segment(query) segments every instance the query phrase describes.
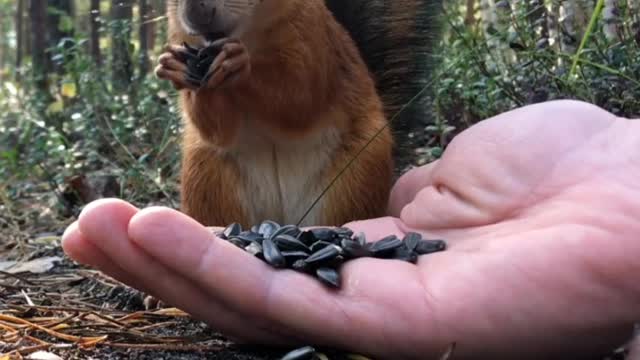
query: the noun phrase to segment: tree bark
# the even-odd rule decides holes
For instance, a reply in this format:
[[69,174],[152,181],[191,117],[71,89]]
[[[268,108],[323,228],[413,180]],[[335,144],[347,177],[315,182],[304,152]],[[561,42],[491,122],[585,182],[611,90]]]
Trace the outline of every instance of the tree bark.
[[24,10],[24,0],[17,0],[17,6],[15,20],[16,46],[16,56],[15,61],[16,71],[15,76],[16,82],[19,82],[21,78],[21,71],[24,42],[24,37],[23,39],[24,32],[23,28]]
[[101,27],[99,18],[101,13],[100,10],[100,0],[91,0],[90,13],[90,52],[94,62],[97,67],[101,67],[102,63],[100,44],[100,27]]
[[465,24],[469,27],[473,26],[475,22],[475,16],[476,10],[475,8],[476,4],[476,0],[466,0],[466,7]]
[[620,26],[622,22],[621,15],[619,10],[618,1],[614,0],[605,0],[605,4],[603,10],[603,32],[608,40],[612,42],[618,41],[620,38]]
[[46,52],[45,52],[47,43],[46,38],[47,31],[46,20],[46,2],[41,0],[30,0],[29,12],[31,33],[31,51],[34,82],[37,88],[42,91],[47,91],[47,75],[48,71],[47,64],[48,64]]
[[[65,21],[67,19],[73,19],[73,5],[71,0],[49,0],[41,2],[48,3],[47,23],[49,31],[48,44],[48,48],[56,48],[64,38],[73,36],[73,22]],[[52,61],[49,66],[55,71],[60,74],[63,72],[63,62],[69,60],[67,59],[60,61]],[[64,45],[64,48],[68,48],[73,45],[69,42]],[[51,55],[47,58],[51,59]]]
[[112,30],[112,74],[113,88],[117,91],[123,91],[127,89],[131,83],[133,76],[133,67],[131,53],[131,45],[130,41],[131,37],[132,0],[112,0],[111,17],[114,22]]
[[142,80],[148,72],[150,67],[149,54],[150,47],[149,40],[149,34],[151,30],[149,22],[151,19],[151,7],[148,0],[140,0],[139,3],[140,24],[139,33],[140,50],[139,61],[139,76]]

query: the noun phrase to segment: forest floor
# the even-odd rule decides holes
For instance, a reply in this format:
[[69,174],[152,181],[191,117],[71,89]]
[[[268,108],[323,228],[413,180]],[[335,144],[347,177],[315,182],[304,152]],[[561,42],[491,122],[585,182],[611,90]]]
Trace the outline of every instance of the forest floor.
[[[56,216],[50,205],[57,200],[43,184],[41,190],[35,185],[14,203],[0,226],[0,360],[19,359],[105,359],[182,359],[189,360],[202,359],[257,360],[280,359],[289,349],[273,349],[239,346],[234,344],[178,309],[168,308],[146,311],[143,303],[144,295],[95,270],[77,264],[66,257],[60,246],[60,237],[73,218]],[[416,150],[415,164],[420,165],[426,161],[427,148]],[[332,360],[348,358],[348,354],[320,350]],[[612,360],[624,359],[625,352],[618,350],[604,358]]]

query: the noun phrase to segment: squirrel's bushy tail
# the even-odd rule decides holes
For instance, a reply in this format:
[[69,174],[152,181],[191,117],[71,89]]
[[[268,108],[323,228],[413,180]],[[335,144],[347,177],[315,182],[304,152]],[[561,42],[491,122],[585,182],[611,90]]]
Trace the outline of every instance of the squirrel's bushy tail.
[[[328,7],[337,19],[348,31],[356,43],[376,82],[376,86],[385,106],[385,112],[389,120],[416,96],[428,83],[433,75],[434,63],[430,56],[441,34],[442,0],[325,0]],[[402,169],[409,162],[406,151],[412,147],[408,134],[428,122],[428,108],[425,102],[428,92],[424,92],[394,120],[390,126],[395,138],[397,168]]]

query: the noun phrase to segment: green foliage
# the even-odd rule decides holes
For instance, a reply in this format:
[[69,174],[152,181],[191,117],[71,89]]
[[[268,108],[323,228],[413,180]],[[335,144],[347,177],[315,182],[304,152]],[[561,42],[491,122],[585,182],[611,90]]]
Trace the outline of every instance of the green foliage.
[[[178,144],[180,128],[174,100],[175,94],[168,83],[157,79],[151,74],[138,74],[132,86],[122,92],[112,89],[110,66],[97,67],[87,50],[87,39],[81,34],[74,38],[66,38],[48,51],[50,58],[62,66],[62,73],[48,73],[49,92],[40,92],[26,79],[18,83],[6,80],[0,89],[0,190],[5,187],[10,197],[19,195],[26,185],[44,182],[50,184],[51,190],[60,194],[72,176],[99,174],[116,175],[123,190],[120,196],[139,204],[158,202],[174,205],[177,198],[175,183],[180,162]],[[31,71],[26,65],[26,74]]]
[[[591,30],[584,36],[583,47],[578,55],[571,53],[564,53],[533,29],[531,14],[517,9],[509,13],[507,27],[501,32],[491,28],[486,34],[480,27],[465,25],[463,10],[460,6],[448,6],[449,33],[441,45],[442,66],[434,103],[438,121],[455,125],[459,131],[476,122],[520,106],[556,99],[576,99],[593,103],[620,116],[635,117],[640,116],[640,72],[640,50],[632,33],[627,32],[621,41],[614,42],[608,41],[602,31],[602,17],[594,16]],[[621,17],[632,17],[623,7]],[[571,73],[571,65],[575,61],[576,73]],[[490,43],[499,45],[490,47]]]

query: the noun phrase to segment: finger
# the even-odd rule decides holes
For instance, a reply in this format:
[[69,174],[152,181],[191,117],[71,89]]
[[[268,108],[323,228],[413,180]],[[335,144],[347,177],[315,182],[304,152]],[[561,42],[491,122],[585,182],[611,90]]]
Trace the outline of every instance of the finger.
[[227,55],[227,57],[233,57],[241,53],[246,50],[245,46],[240,43],[228,42],[230,43],[226,43],[223,47],[223,52],[224,50]]
[[225,77],[227,73],[221,66],[216,68],[211,68],[211,71],[205,75],[202,82],[206,83],[206,88],[215,89],[219,84],[223,82]]
[[431,185],[433,181],[432,174],[434,170],[439,162],[439,159],[429,164],[413,169],[406,173],[397,180],[393,187],[390,195],[389,208],[388,212],[390,216],[399,217],[403,208],[412,201],[420,190]]
[[172,44],[165,46],[164,51],[171,53],[174,56],[181,59],[184,57],[187,52],[187,50],[184,46]]
[[226,73],[231,73],[235,72],[239,70],[244,66],[248,64],[249,60],[248,54],[244,53],[242,54],[231,58],[224,61],[221,66]]
[[77,221],[68,227],[62,238],[62,245],[65,252],[73,259],[79,263],[93,267],[116,279],[127,279],[127,284],[132,287],[142,292],[149,293],[149,289],[141,282],[136,279],[109,259],[100,249],[84,238],[78,227]]
[[229,77],[225,80],[227,84],[235,86],[236,85],[240,82],[245,80],[249,77],[250,73],[250,68],[251,67],[247,66],[243,68],[242,67],[241,71],[234,74]]
[[158,78],[169,80],[173,82],[177,89],[189,88],[194,88],[194,84],[190,84],[185,73],[172,70],[166,68],[161,65],[156,68],[155,73]]
[[310,337],[319,342],[330,339],[334,342],[342,336],[350,336],[346,332],[349,327],[344,317],[336,316],[336,307],[340,308],[338,297],[335,292],[307,275],[290,270],[274,270],[268,265],[227,242],[217,238],[207,229],[192,219],[174,210],[162,208],[149,208],[137,214],[132,220],[130,228],[131,236],[135,243],[164,265],[205,289],[215,299],[239,314],[285,329],[302,337]]
[[163,53],[158,59],[159,64],[163,65],[166,69],[185,73],[188,69],[186,64],[176,59],[174,55],[170,53]]
[[215,84],[208,84],[211,89],[215,86],[219,86],[232,85],[244,79],[248,76],[250,72],[249,65],[249,59],[247,53],[228,60],[222,63],[221,67],[223,76],[219,83]]
[[[115,265],[104,267],[108,274],[119,280],[132,286],[146,284],[146,292],[169,303],[182,308],[200,318],[204,319],[216,329],[237,338],[258,342],[282,342],[282,338],[274,329],[261,330],[258,325],[245,326],[246,317],[240,317],[228,308],[217,303],[199,287],[178,274],[158,263],[141,250],[133,243],[129,241],[128,232],[129,221],[138,210],[126,203],[116,200],[106,200],[93,203],[83,210],[79,220],[79,228],[84,237],[103,253],[109,262]],[[124,268],[124,273],[116,270]]]

